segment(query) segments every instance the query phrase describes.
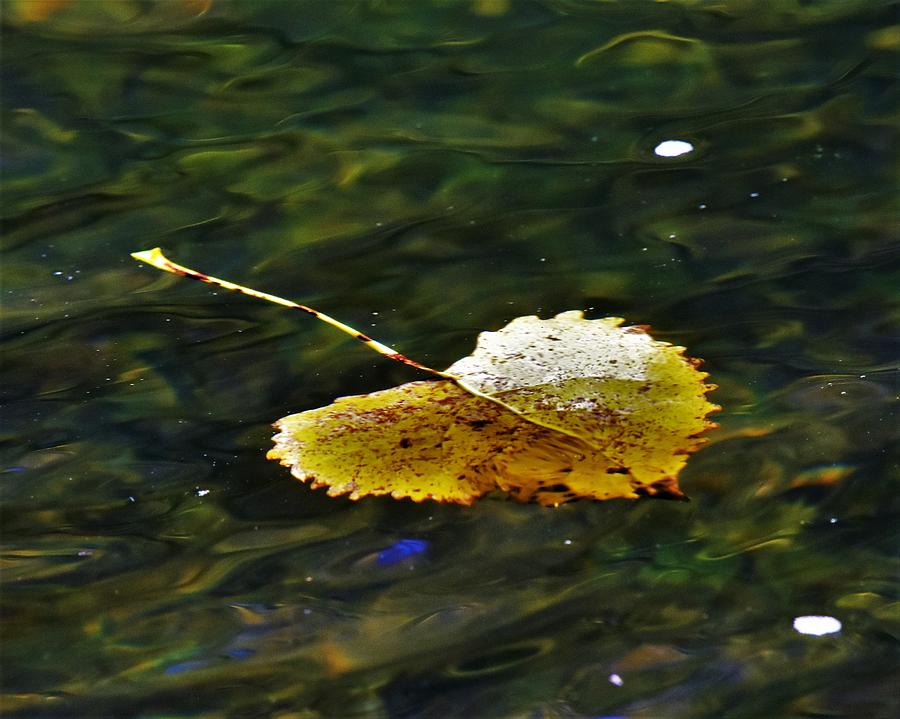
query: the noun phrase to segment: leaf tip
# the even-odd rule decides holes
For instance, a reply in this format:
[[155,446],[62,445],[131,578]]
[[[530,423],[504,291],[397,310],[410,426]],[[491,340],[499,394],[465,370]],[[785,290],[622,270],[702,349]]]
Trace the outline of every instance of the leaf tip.
[[160,247],[153,248],[141,251],[130,253],[130,256],[136,260],[144,262],[153,266],[158,267],[165,261],[165,258]]

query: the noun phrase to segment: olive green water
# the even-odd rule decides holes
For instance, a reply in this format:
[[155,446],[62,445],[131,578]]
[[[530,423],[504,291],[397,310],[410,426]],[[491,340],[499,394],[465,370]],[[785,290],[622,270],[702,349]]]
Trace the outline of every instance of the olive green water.
[[[3,10],[3,202],[2,655],[4,717],[378,719],[894,717],[898,710],[897,356],[900,318],[895,131],[899,35],[894,4],[880,0],[603,2],[585,0],[398,2],[230,2],[195,0],[51,3],[5,0]],[[477,333],[523,315],[584,308],[590,316],[620,315],[707,360],[722,424],[681,476],[692,502],[574,503],[552,510],[489,498],[470,508],[369,499],[354,503],[309,490],[264,456],[277,417],[422,377],[309,318],[167,275],[129,259],[128,252],[157,245],[183,264],[310,304],[433,366],[444,367],[471,350]],[[800,615],[828,615],[843,623],[840,633],[810,637],[791,628]],[[692,142],[694,151],[671,159],[653,153],[668,138]]]

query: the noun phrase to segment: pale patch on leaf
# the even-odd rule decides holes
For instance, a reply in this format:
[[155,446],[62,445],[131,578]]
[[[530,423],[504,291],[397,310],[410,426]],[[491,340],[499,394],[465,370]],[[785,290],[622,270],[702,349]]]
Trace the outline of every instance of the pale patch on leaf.
[[686,455],[696,450],[705,441],[698,436],[711,425],[705,418],[714,408],[705,397],[712,387],[702,382],[708,375],[697,370],[697,361],[685,359],[682,348],[652,339],[642,327],[623,327],[620,317],[586,321],[580,311],[569,311],[545,321],[533,316],[517,318],[499,331],[480,334],[475,353],[454,363],[446,372],[458,376],[461,386],[500,402],[524,418],[581,440],[601,453],[613,467],[625,468],[640,485],[671,484],[686,461]]

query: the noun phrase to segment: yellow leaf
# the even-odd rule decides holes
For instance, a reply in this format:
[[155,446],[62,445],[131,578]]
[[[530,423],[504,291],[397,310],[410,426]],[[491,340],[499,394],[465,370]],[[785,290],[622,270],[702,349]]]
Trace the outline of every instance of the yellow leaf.
[[417,382],[376,393],[342,398],[326,407],[288,416],[276,423],[275,447],[267,455],[290,467],[293,475],[315,487],[328,487],[329,496],[349,494],[352,499],[373,495],[468,504],[495,488],[518,500],[554,505],[575,499],[637,498],[641,495],[684,498],[676,479],[688,456],[706,441],[699,436],[714,425],[705,418],[718,408],[707,401],[706,373],[698,371],[699,361],[683,357],[684,348],[651,339],[643,327],[622,327],[622,318],[585,320],[581,311],[564,312],[546,321],[534,316],[517,318],[497,332],[481,333],[475,352],[442,372],[426,367],[361,332],[313,308],[178,265],[156,248],[131,254],[156,268],[306,313],[350,335],[378,354],[445,379],[440,382]]
[[500,489],[518,501],[555,505],[576,499],[637,498],[640,493],[681,496],[675,487],[641,487],[632,477],[583,442],[527,421],[493,402],[473,395],[448,380],[411,383],[371,394],[340,398],[329,406],[292,415],[280,420],[269,458],[280,460],[299,480],[310,481],[313,487],[328,487],[329,496],[350,495],[351,500],[374,494],[420,501],[430,499],[467,505],[489,491]]
[[315,487],[328,486],[330,496],[348,494],[354,499],[371,494],[389,494],[396,498],[427,499],[468,504],[491,490],[501,490],[517,501],[554,505],[577,499],[637,498],[642,495],[682,498],[676,479],[689,454],[703,443],[698,435],[710,426],[705,416],[716,408],[706,400],[705,375],[681,354],[683,349],[653,340],[640,328],[621,328],[621,319],[584,320],[580,312],[567,312],[547,321],[532,317],[518,318],[498,332],[481,334],[475,353],[451,366],[446,373],[460,377],[459,381],[417,382],[372,394],[341,398],[329,406],[280,419],[271,456],[291,468],[294,475]]

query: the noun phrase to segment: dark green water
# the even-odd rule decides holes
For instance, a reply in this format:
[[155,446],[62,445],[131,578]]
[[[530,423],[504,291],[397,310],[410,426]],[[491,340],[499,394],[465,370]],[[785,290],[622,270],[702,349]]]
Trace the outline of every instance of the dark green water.
[[[898,373],[900,309],[895,127],[900,36],[894,3],[879,0],[602,2],[592,0],[395,2],[90,1],[36,8],[23,0],[5,0],[3,11],[3,202],[2,655],[4,717],[484,719],[894,717],[898,711]],[[722,425],[681,476],[692,502],[576,503],[551,510],[488,498],[470,508],[377,500],[329,500],[263,458],[277,417],[421,377],[309,318],[161,273],[131,260],[127,253],[157,245],[183,264],[309,303],[436,367],[468,354],[480,329],[496,329],[514,316],[576,309],[653,325],[656,335],[708,360]],[[835,616],[843,631],[816,638],[791,628],[797,615]],[[653,153],[667,138],[691,141],[695,151],[669,159]]]

